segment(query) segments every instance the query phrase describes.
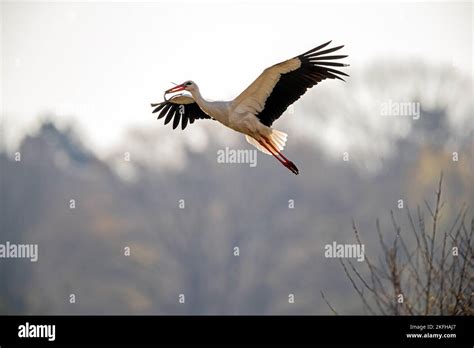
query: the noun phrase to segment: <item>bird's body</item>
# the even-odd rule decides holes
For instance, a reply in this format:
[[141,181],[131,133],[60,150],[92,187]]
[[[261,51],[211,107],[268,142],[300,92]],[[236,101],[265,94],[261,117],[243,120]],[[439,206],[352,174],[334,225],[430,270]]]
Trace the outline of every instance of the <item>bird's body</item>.
[[202,111],[222,124],[238,132],[254,137],[258,136],[259,132],[269,133],[272,129],[263,125],[255,115],[255,114],[246,110],[241,107],[239,109],[239,104],[235,101],[209,101],[203,98],[197,85],[194,82],[195,88],[190,91],[192,97]]
[[271,128],[272,123],[295,101],[311,87],[326,78],[334,78],[341,79],[338,74],[348,76],[344,73],[326,66],[346,66],[347,64],[332,62],[331,60],[343,58],[347,56],[327,56],[323,55],[339,49],[344,46],[320,51],[331,42],[328,42],[301,55],[268,68],[248,87],[236,98],[231,101],[209,101],[203,98],[197,85],[192,80],[167,90],[165,94],[185,90],[190,92],[192,96],[179,95],[158,104],[151,104],[156,108],[153,112],[160,112],[158,119],[166,116],[165,125],[173,119],[173,128],[177,127],[181,118],[183,130],[189,123],[193,123],[195,119],[214,119],[226,126],[246,136],[247,141],[266,154],[272,155],[295,174],[299,172],[295,165],[281,153],[285,145],[287,137],[285,133]]
[[264,135],[268,136],[271,132],[271,128],[263,125],[253,113],[243,110],[239,110],[237,106],[231,101],[208,101],[201,99],[194,94],[196,93],[191,93],[198,105],[205,113],[225,126],[243,134],[256,138],[260,135]]

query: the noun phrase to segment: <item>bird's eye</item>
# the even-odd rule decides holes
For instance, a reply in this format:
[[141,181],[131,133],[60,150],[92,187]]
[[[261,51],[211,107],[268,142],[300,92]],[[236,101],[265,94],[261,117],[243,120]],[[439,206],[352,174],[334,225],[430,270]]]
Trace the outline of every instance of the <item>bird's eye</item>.
[[186,85],[188,86],[192,85],[192,82],[187,82]]

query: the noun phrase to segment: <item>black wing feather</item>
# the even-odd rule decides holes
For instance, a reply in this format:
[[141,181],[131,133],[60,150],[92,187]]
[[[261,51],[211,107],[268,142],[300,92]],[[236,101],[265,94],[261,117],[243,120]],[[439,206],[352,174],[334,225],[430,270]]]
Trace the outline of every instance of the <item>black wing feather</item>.
[[156,108],[151,112],[155,113],[161,111],[156,119],[160,119],[166,116],[164,123],[165,125],[169,123],[173,120],[172,126],[175,130],[179,125],[181,120],[181,129],[184,130],[188,124],[192,124],[197,119],[211,119],[211,117],[202,111],[196,102],[186,103],[179,102],[179,95],[167,100],[161,103],[155,103],[150,105]]
[[173,106],[171,106],[170,110],[167,115],[164,122],[165,125],[169,123],[175,115],[176,111],[176,108]]
[[184,130],[185,129],[188,123],[188,119],[189,119],[188,113],[183,113],[182,118],[182,124],[181,122],[182,130]]
[[180,112],[176,112],[173,121],[173,129],[176,129],[178,126],[181,119],[181,114]]
[[[172,105],[171,104],[167,105],[164,105],[164,109],[163,107],[160,113],[157,118],[158,119],[160,119],[166,115],[168,111],[171,107]],[[158,107],[154,112],[159,110],[160,107]]]
[[332,41],[330,41],[296,57],[302,62],[300,68],[282,75],[269,96],[266,101],[264,109],[256,115],[265,126],[271,126],[274,121],[280,117],[287,108],[297,100],[310,88],[325,79],[339,79],[345,81],[339,76],[350,76],[345,73],[335,69],[329,68],[327,66],[341,67],[348,66],[348,64],[333,62],[326,62],[329,60],[341,59],[347,57],[347,55],[340,55],[324,56],[324,55],[338,50],[345,46],[339,46],[321,51],[321,49],[327,46]]

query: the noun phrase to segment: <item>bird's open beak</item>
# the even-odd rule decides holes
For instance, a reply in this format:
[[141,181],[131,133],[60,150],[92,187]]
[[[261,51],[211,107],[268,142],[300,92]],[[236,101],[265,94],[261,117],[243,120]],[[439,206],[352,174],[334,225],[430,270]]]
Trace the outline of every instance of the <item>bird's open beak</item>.
[[165,91],[165,94],[181,91],[185,89],[185,85],[183,84],[179,85],[178,85],[172,88]]

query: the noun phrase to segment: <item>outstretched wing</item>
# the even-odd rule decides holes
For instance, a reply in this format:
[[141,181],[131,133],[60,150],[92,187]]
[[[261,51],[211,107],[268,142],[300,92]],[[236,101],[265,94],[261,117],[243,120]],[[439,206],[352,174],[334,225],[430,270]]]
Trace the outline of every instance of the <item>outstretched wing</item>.
[[181,127],[184,131],[188,123],[192,124],[197,119],[211,119],[211,117],[202,111],[194,99],[191,96],[179,95],[171,98],[161,103],[155,104],[151,104],[152,107],[156,107],[153,111],[153,113],[160,112],[157,118],[158,119],[165,117],[165,126],[173,119],[173,129],[177,128],[181,120]]
[[321,50],[332,42],[330,41],[305,53],[265,69],[261,75],[245,90],[234,100],[233,105],[237,112],[250,112],[257,116],[264,125],[271,126],[274,121],[279,118],[286,109],[297,100],[310,88],[325,79],[339,79],[343,81],[340,75],[349,76],[343,72],[329,67],[343,67],[349,65],[333,61],[344,58],[348,55],[326,55],[338,50],[344,46],[339,46],[325,50]]

